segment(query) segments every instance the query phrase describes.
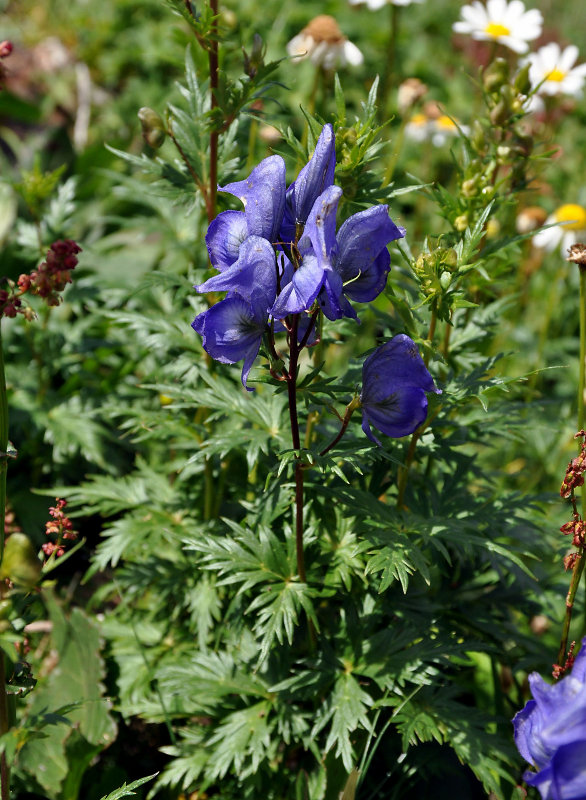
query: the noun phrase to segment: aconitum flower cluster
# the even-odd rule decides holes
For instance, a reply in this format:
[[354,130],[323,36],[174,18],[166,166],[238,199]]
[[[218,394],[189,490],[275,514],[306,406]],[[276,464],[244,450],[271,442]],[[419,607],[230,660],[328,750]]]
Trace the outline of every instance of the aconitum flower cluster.
[[351,302],[371,302],[385,287],[390,266],[387,244],[404,236],[405,230],[392,223],[386,205],[374,206],[351,216],[336,232],[336,212],[343,191],[334,184],[335,140],[332,125],[325,125],[319,137],[313,155],[290,186],[286,187],[284,160],[278,154],[264,159],[245,180],[229,184],[219,189],[240,198],[245,211],[228,210],[219,214],[209,226],[206,241],[211,264],[220,273],[195,288],[200,292],[228,292],[225,298],[197,317],[191,325],[203,338],[203,347],[213,359],[227,364],[243,360],[242,383],[248,390],[247,379],[266,332],[292,328],[291,319],[300,314],[295,330],[307,339],[309,315],[321,311],[329,319],[358,318]]
[[513,720],[516,746],[521,754],[537,771],[527,770],[523,776],[525,781],[538,789],[543,800],[579,800],[586,797],[586,638],[575,661],[571,673],[552,685],[545,682],[538,673],[532,673],[528,678],[533,697]]

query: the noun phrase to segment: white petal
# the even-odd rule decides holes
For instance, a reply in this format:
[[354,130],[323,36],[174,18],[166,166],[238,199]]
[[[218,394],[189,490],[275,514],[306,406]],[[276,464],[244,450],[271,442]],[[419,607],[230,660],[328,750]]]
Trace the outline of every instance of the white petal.
[[358,66],[362,64],[364,59],[362,52],[358,48],[358,47],[351,42],[346,40],[343,45],[343,54],[346,62],[353,66]]

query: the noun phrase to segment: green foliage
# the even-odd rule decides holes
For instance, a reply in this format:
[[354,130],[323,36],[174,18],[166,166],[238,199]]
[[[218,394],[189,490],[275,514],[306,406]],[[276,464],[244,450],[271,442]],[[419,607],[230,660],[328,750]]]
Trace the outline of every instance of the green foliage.
[[[36,564],[49,496],[66,496],[88,544],[53,566],[47,603],[52,634],[24,631],[42,604],[21,584],[9,596],[0,641],[7,654],[30,637],[33,668],[13,680],[19,722],[0,738],[19,790],[41,791],[56,800],[92,799],[118,785],[104,800],[130,796],[161,770],[148,797],[212,796],[224,800],[342,800],[431,796],[440,781],[448,796],[517,798],[523,767],[512,746],[509,720],[524,701],[524,677],[531,668],[547,671],[567,585],[558,567],[557,507],[544,500],[568,459],[576,381],[577,276],[556,256],[537,254],[515,226],[517,211],[528,203],[585,202],[584,188],[574,161],[559,159],[547,195],[526,192],[548,157],[538,137],[554,137],[576,160],[585,143],[582,107],[557,129],[555,97],[543,123],[525,133],[519,79],[510,68],[498,83],[465,59],[475,55],[447,45],[457,10],[449,2],[415,4],[398,21],[395,60],[385,80],[382,58],[391,55],[380,13],[336,7],[342,31],[365,49],[366,71],[331,75],[283,58],[285,42],[322,9],[251,0],[226,4],[215,18],[208,3],[145,2],[104,0],[87,26],[80,4],[51,0],[45,10],[31,1],[23,4],[29,42],[56,33],[80,69],[87,64],[94,87],[87,143],[73,140],[80,86],[72,68],[30,79],[29,95],[20,97],[9,86],[0,95],[3,140],[0,203],[0,263],[10,280],[35,267],[56,238],[77,238],[84,251],[63,305],[29,324],[20,319],[3,322],[12,440],[20,456],[9,465],[9,500]],[[189,323],[208,303],[191,288],[209,275],[204,236],[210,215],[240,205],[222,192],[212,209],[211,134],[218,136],[217,184],[244,178],[258,161],[275,150],[285,157],[290,178],[310,156],[324,121],[334,124],[341,220],[376,202],[389,203],[393,220],[407,228],[407,238],[391,245],[392,268],[384,295],[358,311],[362,322],[327,323],[301,367],[297,385],[302,449],[292,448],[287,392],[262,365],[250,373],[255,394],[244,393],[234,366],[210,362]],[[344,409],[359,390],[361,363],[373,346],[404,330],[419,344],[442,394],[430,400],[429,417],[412,441],[386,439],[381,449],[365,440],[356,412],[342,441],[321,455],[337,434]],[[450,146],[410,141],[406,127],[417,105],[402,110],[387,89],[414,74],[459,126]],[[293,514],[295,469],[303,464],[306,582],[299,578]],[[156,150],[142,140],[136,112],[147,104],[160,116],[166,139]],[[209,57],[213,42],[221,48],[218,84],[210,82]],[[545,614],[554,627],[539,640],[527,623]],[[113,783],[93,787],[90,769],[103,771]],[[269,143],[265,122],[283,132]],[[124,721],[116,743],[115,713]],[[66,615],[56,597],[74,605]]]

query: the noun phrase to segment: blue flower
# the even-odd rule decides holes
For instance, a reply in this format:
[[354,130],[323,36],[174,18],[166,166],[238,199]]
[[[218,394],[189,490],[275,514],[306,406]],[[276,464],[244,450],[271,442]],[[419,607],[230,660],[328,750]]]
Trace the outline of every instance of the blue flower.
[[316,199],[306,221],[303,234],[297,246],[302,259],[289,284],[284,286],[271,312],[277,319],[309,309],[316,298],[327,318],[333,320],[346,316],[356,319],[356,313],[346,298],[361,302],[368,302],[376,298],[385,287],[390,265],[390,256],[386,247],[388,243],[405,235],[405,230],[395,225],[389,217],[387,205],[376,206],[354,215],[345,221],[336,235],[335,228],[337,207],[343,190],[332,184]]
[[526,771],[523,777],[529,785],[537,787],[543,800],[583,800],[586,796],[586,641],[585,637],[571,672],[553,685],[546,683],[537,672],[529,675],[529,682],[533,697],[513,719],[515,743],[523,758],[539,771]]
[[252,295],[249,301],[236,294],[231,294],[207,310],[199,314],[192,323],[193,329],[203,337],[203,347],[210,356],[219,362],[232,364],[244,359],[241,379],[243,386],[249,391],[253,391],[247,385],[248,375],[259,350],[263,335],[267,327],[267,312],[266,295],[261,292]]
[[214,291],[226,291],[235,293],[244,299],[250,302],[253,295],[264,295],[266,299],[266,311],[272,305],[276,297],[277,283],[277,265],[276,254],[271,244],[264,238],[252,235],[246,238],[240,246],[238,258],[233,264],[203,283],[194,287],[199,293]]
[[212,265],[220,271],[224,271],[238,260],[241,246],[247,237],[252,235],[265,238],[271,243],[276,242],[282,222],[285,202],[285,163],[280,156],[275,155],[265,159],[253,169],[249,177],[242,181],[231,183],[218,189],[232,194],[240,199],[245,207],[244,211],[223,211],[211,222],[206,235],[206,243]]
[[414,342],[406,335],[400,334],[375,350],[365,361],[363,367],[363,386],[360,398],[363,416],[362,427],[366,435],[376,444],[381,444],[371,431],[371,424],[390,437],[399,438],[411,433],[426,419],[428,402],[426,392],[442,393],[435,386],[431,375],[427,369]]
[[309,162],[302,169],[296,179],[287,189],[283,221],[281,228],[281,241],[286,242],[293,242],[297,240],[297,229],[304,226],[316,200],[327,188],[333,184],[335,167],[335,138],[332,125],[327,123],[323,128],[319,137],[313,154]]

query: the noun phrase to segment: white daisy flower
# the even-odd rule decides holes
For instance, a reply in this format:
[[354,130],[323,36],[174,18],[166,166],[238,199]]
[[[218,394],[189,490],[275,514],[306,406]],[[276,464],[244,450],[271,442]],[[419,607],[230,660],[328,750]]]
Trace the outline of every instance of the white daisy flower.
[[421,143],[429,139],[430,137],[430,124],[431,120],[423,113],[417,113],[412,115],[405,127],[405,136],[413,141]]
[[361,51],[343,35],[335,19],[328,15],[318,15],[306,27],[287,44],[287,51],[290,56],[298,57],[299,59],[308,58],[317,66],[327,70],[333,70],[340,66],[350,65],[359,66],[363,61],[363,56]]
[[377,10],[388,4],[392,4],[398,6],[407,6],[414,2],[417,3],[421,3],[425,0],[349,0],[350,5],[359,5],[365,3],[370,10]]
[[558,43],[552,42],[542,47],[534,53],[528,54],[527,61],[530,65],[529,74],[531,83],[534,88],[539,86],[538,93],[544,95],[556,95],[560,94],[580,97],[586,77],[586,64],[575,66],[579,53],[578,48],[573,45],[569,45],[562,51]]
[[546,225],[558,223],[555,227],[540,231],[533,239],[533,244],[537,247],[551,252],[561,246],[564,251],[577,242],[586,240],[586,209],[578,204],[564,204],[557,209],[545,221]]
[[453,24],[453,30],[458,33],[470,34],[474,40],[499,42],[517,53],[525,53],[528,49],[528,42],[535,40],[541,34],[543,19],[540,11],[533,9],[526,12],[523,0],[513,0],[509,3],[505,0],[487,0],[486,7],[476,0],[469,5],[464,5],[461,10],[462,20]]
[[468,134],[468,127],[455,122],[452,118],[444,114],[433,104],[428,104],[424,110],[411,116],[405,127],[405,134],[407,138],[419,143],[427,141],[431,141],[434,146],[441,147],[450,139],[457,136],[460,130]]

